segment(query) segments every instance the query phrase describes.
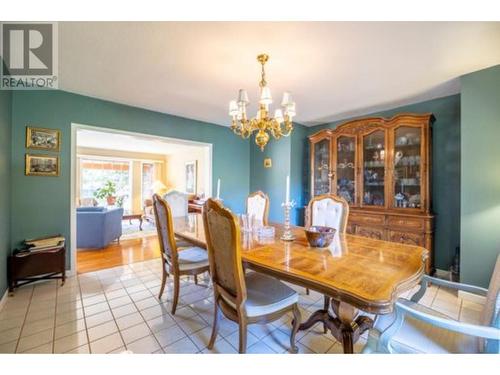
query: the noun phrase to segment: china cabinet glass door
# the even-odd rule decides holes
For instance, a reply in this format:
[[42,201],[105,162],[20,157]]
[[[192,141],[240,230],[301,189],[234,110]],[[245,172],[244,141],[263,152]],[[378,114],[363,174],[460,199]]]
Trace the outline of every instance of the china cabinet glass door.
[[336,141],[336,164],[335,168],[336,172],[335,178],[336,186],[336,195],[343,197],[350,205],[355,204],[356,198],[355,185],[356,167],[356,138],[348,136],[339,136]]
[[313,196],[330,193],[331,172],[330,159],[330,138],[326,138],[321,140],[314,144],[313,169]]
[[421,208],[421,129],[417,127],[408,127],[402,126],[395,129],[394,133],[393,182],[393,200],[392,205],[396,208]]
[[385,130],[378,130],[368,134],[363,137],[363,176],[362,174],[363,185],[362,204],[365,206],[385,206],[385,168],[386,146]]

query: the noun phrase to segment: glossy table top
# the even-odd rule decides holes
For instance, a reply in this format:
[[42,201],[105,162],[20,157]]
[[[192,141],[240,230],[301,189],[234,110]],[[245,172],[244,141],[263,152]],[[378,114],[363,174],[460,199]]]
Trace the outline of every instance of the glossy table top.
[[[293,242],[281,241],[282,224],[271,224],[277,230],[274,239],[261,239],[255,234],[242,234],[242,259],[252,268],[275,276],[279,278],[323,293],[339,301],[348,303],[367,312],[384,313],[390,312],[397,295],[416,286],[425,270],[425,261],[428,251],[421,247],[378,240],[352,235],[337,235],[329,248],[319,249],[309,247],[303,228],[294,226],[293,231],[296,238]],[[198,214],[191,215],[174,219],[174,231],[177,236],[193,242],[202,247],[206,247],[202,216]]]

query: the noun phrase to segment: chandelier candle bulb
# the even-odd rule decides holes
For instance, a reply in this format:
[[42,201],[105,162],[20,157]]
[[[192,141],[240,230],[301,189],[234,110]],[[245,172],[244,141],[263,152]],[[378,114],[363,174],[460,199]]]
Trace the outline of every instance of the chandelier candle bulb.
[[287,175],[286,180],[286,191],[285,204],[289,204],[290,200],[290,179],[289,175]]

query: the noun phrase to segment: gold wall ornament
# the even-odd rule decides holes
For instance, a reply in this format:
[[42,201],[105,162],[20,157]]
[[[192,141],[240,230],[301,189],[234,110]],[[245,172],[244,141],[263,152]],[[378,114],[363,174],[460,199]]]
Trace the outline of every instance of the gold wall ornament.
[[249,103],[247,91],[240,89],[237,100],[231,100],[229,104],[229,114],[232,118],[231,129],[235,134],[240,136],[245,139],[250,137],[256,131],[255,142],[259,147],[263,151],[270,138],[270,134],[277,140],[290,135],[293,129],[293,118],[296,114],[296,110],[295,105],[289,92],[284,92],[281,104],[281,108],[276,109],[272,118],[269,107],[272,102],[271,92],[267,84],[265,72],[265,64],[269,60],[269,56],[265,54],[259,54],[257,59],[261,65],[261,79],[259,83],[260,91],[259,109],[255,118],[248,119],[247,114],[247,107]]

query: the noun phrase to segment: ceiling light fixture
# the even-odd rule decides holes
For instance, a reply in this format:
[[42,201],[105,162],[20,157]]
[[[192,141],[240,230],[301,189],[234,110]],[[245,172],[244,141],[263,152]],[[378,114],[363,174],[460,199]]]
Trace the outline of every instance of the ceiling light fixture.
[[269,133],[277,140],[284,136],[289,136],[293,129],[293,125],[292,120],[296,113],[295,105],[289,92],[284,92],[281,104],[282,109],[276,109],[274,113],[274,118],[270,116],[269,106],[272,102],[272,98],[271,93],[266,81],[265,72],[265,63],[269,60],[269,56],[265,54],[261,54],[256,57],[262,67],[261,75],[259,108],[256,117],[248,120],[246,108],[249,103],[247,91],[240,88],[237,100],[231,100],[229,104],[229,114],[232,118],[232,123],[231,128],[234,133],[245,139],[249,137],[256,131],[255,141],[262,151],[263,151],[270,138]]

